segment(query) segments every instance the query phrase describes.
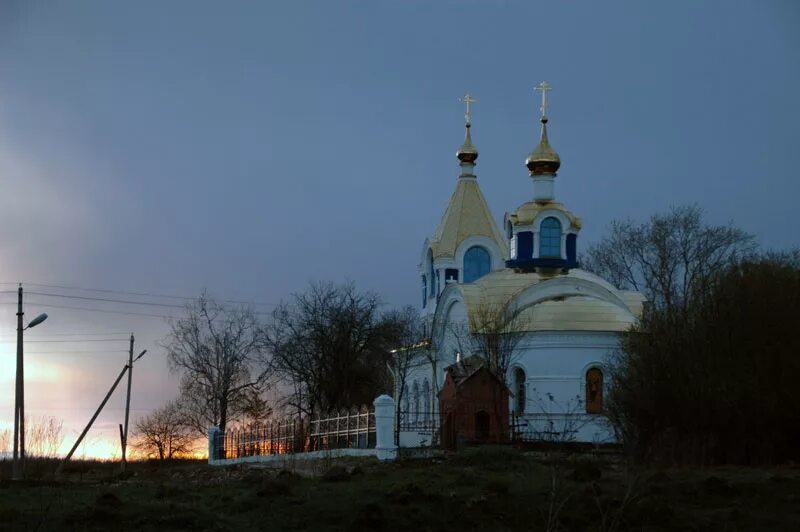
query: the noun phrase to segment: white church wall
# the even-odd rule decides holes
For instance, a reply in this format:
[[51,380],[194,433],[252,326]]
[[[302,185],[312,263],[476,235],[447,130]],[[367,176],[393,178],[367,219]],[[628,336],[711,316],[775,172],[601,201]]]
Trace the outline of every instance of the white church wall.
[[[619,347],[619,336],[615,333],[575,332],[571,333],[549,332],[538,332],[530,335],[518,344],[519,354],[513,365],[525,370],[525,406],[521,415],[517,410],[517,402],[512,398],[512,411],[519,416],[519,420],[530,431],[543,434],[557,432],[550,436],[587,442],[605,442],[614,441],[606,419],[603,415],[586,413],[586,372],[593,367],[600,368],[604,375],[603,392],[605,396],[609,377],[606,367],[607,358]],[[508,382],[514,382],[512,373]]]

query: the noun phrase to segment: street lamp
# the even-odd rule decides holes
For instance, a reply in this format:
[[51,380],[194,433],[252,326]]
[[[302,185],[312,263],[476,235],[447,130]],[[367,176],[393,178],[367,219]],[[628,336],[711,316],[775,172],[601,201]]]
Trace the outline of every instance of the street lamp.
[[15,395],[15,415],[13,457],[13,477],[17,479],[24,478],[25,444],[24,393],[23,335],[23,331],[36,326],[45,321],[48,317],[46,313],[41,314],[29,322],[27,326],[23,328],[23,289],[21,283],[18,289],[17,336],[16,380]]

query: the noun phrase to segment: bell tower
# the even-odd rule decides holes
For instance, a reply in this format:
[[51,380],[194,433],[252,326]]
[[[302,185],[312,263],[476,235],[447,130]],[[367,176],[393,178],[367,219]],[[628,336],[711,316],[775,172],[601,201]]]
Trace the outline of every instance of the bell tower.
[[561,162],[559,155],[551,146],[548,138],[547,93],[552,87],[544,81],[534,89],[541,92],[541,129],[539,143],[527,157],[525,163],[533,183],[533,200],[522,205],[515,212],[505,214],[504,225],[510,248],[510,257],[505,266],[521,271],[534,271],[540,269],[567,269],[577,267],[577,236],[581,228],[581,220],[567,209],[564,205],[555,201],[555,181]]
[[472,140],[472,105],[478,101],[468,94],[460,100],[466,105],[464,141],[456,153],[460,168],[455,188],[439,225],[434,234],[424,243],[418,267],[423,294],[422,299],[422,311],[423,315],[434,314],[440,293],[451,283],[472,283],[493,270],[502,269],[508,255],[506,242],[490,211],[478,184],[475,167],[479,152]]

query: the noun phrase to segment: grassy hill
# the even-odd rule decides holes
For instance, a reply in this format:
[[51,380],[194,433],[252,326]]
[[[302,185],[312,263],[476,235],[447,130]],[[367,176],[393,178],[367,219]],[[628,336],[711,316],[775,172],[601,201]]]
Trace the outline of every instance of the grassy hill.
[[619,458],[542,456],[489,447],[473,449],[454,455],[381,464],[372,460],[287,462],[283,469],[247,467],[213,468],[201,461],[149,462],[130,463],[128,474],[121,478],[116,464],[80,461],[70,465],[63,480],[48,478],[49,464],[38,464],[40,480],[8,481],[8,461],[0,463],[0,530],[128,530],[140,532],[152,530],[402,530],[406,531],[525,530],[800,530],[800,466],[771,469],[720,468],[704,470],[660,470],[628,471]]

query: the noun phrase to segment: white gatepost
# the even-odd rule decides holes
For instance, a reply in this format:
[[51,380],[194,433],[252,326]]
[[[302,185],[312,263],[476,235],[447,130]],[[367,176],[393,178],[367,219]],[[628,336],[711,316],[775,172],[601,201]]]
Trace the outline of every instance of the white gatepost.
[[389,460],[395,460],[397,456],[397,446],[394,444],[395,440],[395,402],[393,398],[385,394],[378,397],[374,400],[376,430],[376,454],[378,459],[382,461]]
[[210,465],[215,460],[219,459],[218,454],[217,445],[218,439],[218,435],[220,431],[219,427],[213,426],[208,429],[208,460]]

